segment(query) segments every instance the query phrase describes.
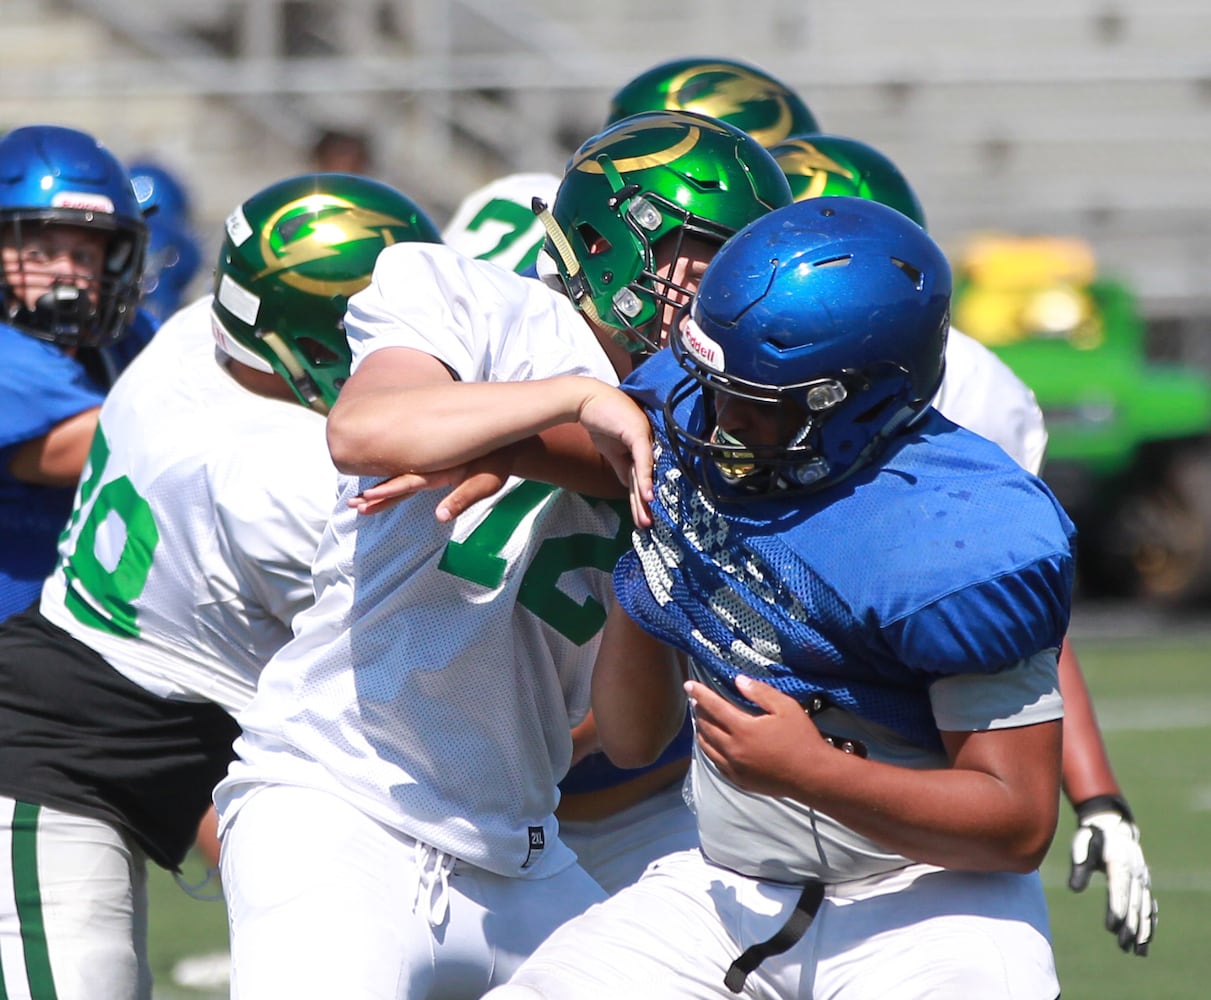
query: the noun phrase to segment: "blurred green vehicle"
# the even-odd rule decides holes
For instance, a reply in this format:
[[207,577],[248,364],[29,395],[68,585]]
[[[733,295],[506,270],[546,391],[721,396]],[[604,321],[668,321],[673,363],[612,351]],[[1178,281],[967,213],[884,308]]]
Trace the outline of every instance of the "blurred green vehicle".
[[1132,293],[1123,283],[1098,275],[1091,250],[1083,241],[1051,237],[991,237],[977,239],[955,262],[954,325],[992,348],[1034,392],[1045,415],[1050,439],[1042,475],[1078,525],[1078,592],[1091,596],[1128,596],[1171,607],[1211,603],[1211,378],[1200,370],[1148,359],[1145,328]]

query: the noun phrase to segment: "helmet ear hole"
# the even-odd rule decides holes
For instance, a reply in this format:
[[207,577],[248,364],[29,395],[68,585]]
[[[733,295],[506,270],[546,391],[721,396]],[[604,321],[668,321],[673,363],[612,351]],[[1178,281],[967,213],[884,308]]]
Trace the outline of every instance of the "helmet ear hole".
[[878,420],[881,416],[894,401],[891,397],[884,397],[867,409],[862,411],[855,416],[854,422],[858,424],[865,424]]
[[613,249],[609,240],[591,225],[586,222],[577,227],[577,231],[584,244],[588,249],[590,255],[595,256],[608,253]]
[[295,343],[303,354],[307,357],[311,364],[316,365],[332,364],[342,360],[340,356],[328,346],[311,337],[302,336],[295,338]]

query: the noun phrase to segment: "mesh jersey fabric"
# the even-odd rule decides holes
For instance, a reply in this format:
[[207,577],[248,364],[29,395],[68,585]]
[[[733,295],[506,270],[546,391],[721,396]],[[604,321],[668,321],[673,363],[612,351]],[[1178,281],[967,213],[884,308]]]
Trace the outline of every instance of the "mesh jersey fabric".
[[45,583],[40,609],[48,619],[102,655],[116,670],[160,697],[212,701],[237,714],[251,697],[262,665],[289,637],[293,617],[312,602],[311,562],[336,492],[336,473],[327,452],[323,418],[293,401],[265,398],[243,388],[216,362],[207,295],[171,318],[116,384],[102,408],[99,429],[53,575]]
[[[542,877],[573,863],[573,856],[557,839],[555,782],[567,769],[571,752],[570,729],[587,712],[590,671],[610,596],[610,571],[628,539],[629,523],[616,507],[540,484],[511,480],[504,494],[473,506],[448,525],[434,519],[435,494],[422,494],[370,518],[357,515],[345,502],[368,483],[342,476],[341,495],[323,536],[314,567],[317,603],[296,620],[295,637],[267,664],[256,696],[243,717],[238,759],[215,793],[225,826],[258,783],[286,783],[329,790],[383,823],[454,857],[509,877]],[[614,382],[613,371],[585,321],[569,302],[536,282],[438,246],[401,243],[380,254],[371,286],[351,298],[347,326],[356,368],[371,351],[403,345],[437,356],[463,381],[518,380],[576,373]],[[421,281],[441,293],[413,296],[397,292]]]
[[[991,444],[931,411],[890,448],[881,465],[861,471],[836,487],[789,501],[758,501],[719,511],[691,485],[673,459],[659,411],[653,417],[658,453],[654,528],[635,533],[635,552],[622,557],[614,577],[619,600],[645,628],[691,654],[734,700],[733,677],[741,669],[803,700],[817,693],[930,749],[940,747],[928,700],[927,685],[940,676],[1003,670],[1045,648],[1058,648],[1067,627],[1073,574],[1072,524],[1048,489]],[[663,399],[683,372],[663,351],[628,379],[641,400]],[[692,424],[701,414],[681,413]]]

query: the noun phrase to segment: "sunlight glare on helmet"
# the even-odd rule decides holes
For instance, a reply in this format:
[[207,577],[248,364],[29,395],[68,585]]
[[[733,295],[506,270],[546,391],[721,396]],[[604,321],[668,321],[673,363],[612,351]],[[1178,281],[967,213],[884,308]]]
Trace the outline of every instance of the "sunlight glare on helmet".
[[344,242],[347,238],[345,230],[340,226],[334,223],[317,223],[314,227],[312,233],[314,240],[327,245],[336,245]]

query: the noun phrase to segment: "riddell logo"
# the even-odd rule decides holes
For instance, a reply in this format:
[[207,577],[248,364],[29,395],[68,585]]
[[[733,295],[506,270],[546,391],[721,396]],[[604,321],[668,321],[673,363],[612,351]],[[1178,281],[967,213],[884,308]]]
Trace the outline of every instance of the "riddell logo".
[[64,191],[56,194],[52,200],[52,207],[114,214],[114,203],[106,196],[93,193]]
[[683,333],[683,341],[688,351],[706,366],[716,371],[723,371],[725,362],[721,346],[705,335],[695,322],[691,319],[687,323]]

